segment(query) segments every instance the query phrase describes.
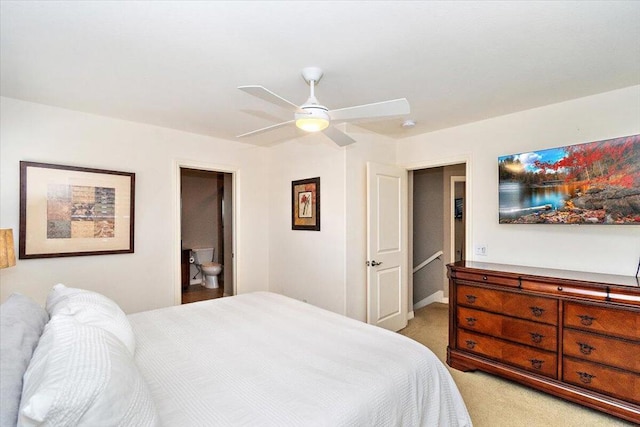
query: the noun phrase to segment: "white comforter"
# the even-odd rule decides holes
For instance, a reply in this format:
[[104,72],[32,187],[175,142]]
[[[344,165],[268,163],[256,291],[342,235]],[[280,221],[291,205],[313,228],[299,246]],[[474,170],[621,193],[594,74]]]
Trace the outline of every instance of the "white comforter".
[[133,314],[129,318],[136,336],[136,363],[148,382],[164,426],[197,426],[470,426],[471,422],[461,397],[448,371],[430,350],[409,338],[273,293],[260,292]]

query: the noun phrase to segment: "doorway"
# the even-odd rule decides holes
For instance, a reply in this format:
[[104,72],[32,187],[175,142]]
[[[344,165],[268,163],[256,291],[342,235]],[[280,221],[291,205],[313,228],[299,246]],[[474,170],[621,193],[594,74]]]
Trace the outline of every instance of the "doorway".
[[[217,298],[234,294],[233,265],[233,228],[232,224],[233,212],[233,174],[227,172],[180,167],[180,234],[181,303],[187,303]],[[220,268],[213,268],[206,263],[214,263]]]
[[467,235],[467,216],[464,211],[467,204],[466,177],[467,163],[457,163],[412,170],[410,174],[410,240],[410,254],[409,259],[413,264],[413,273],[410,277],[410,303],[414,311],[434,302],[448,303],[448,282],[446,265],[465,257]]

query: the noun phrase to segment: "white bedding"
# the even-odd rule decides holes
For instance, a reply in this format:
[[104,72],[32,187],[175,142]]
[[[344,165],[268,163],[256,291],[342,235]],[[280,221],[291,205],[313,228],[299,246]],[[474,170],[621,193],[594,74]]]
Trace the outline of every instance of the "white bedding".
[[469,426],[471,422],[461,397],[448,371],[430,350],[409,338],[273,293],[259,292],[128,315],[136,337],[136,363],[148,383],[163,426]]

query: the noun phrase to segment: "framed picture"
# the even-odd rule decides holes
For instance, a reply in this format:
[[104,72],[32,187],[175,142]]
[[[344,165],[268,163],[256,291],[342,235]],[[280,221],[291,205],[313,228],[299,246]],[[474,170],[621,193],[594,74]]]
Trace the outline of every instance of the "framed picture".
[[460,221],[463,217],[463,207],[464,209],[463,203],[463,199],[461,198],[457,198],[455,199],[454,210],[454,218],[456,219],[460,219]]
[[134,253],[134,219],[135,173],[20,161],[20,209],[19,258],[23,259],[129,253]]
[[292,181],[292,230],[307,230],[320,231],[320,177],[301,180]]
[[499,191],[499,223],[504,224],[579,224],[614,225],[640,225],[640,134],[617,138],[498,157]]

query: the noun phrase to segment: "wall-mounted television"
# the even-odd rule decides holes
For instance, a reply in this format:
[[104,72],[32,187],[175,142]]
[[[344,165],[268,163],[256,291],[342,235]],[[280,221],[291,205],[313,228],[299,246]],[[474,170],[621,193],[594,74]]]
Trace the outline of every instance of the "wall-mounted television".
[[611,139],[511,155],[499,156],[498,161],[499,185],[499,223],[504,224],[603,224],[640,225],[640,134]]

